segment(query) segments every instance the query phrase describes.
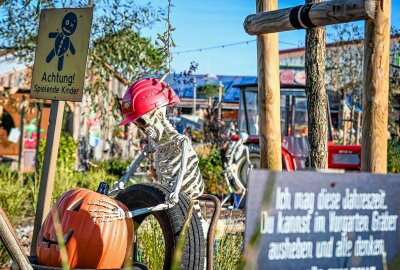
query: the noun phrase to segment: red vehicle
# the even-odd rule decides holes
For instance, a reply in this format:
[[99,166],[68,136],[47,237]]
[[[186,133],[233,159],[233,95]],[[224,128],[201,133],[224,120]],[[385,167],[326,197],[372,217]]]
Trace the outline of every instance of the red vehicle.
[[[308,132],[307,101],[303,85],[281,85],[281,124],[282,146],[282,158],[283,168],[289,171],[300,169],[305,169],[308,155]],[[250,136],[246,143],[250,150],[250,160],[254,167],[259,167],[260,158],[258,117],[257,84],[247,84],[245,85],[237,85],[236,87],[240,88],[239,127],[239,132],[245,132]],[[361,167],[361,145],[334,145],[331,118],[328,117],[329,122],[328,143],[328,165],[330,169],[360,171]],[[239,168],[238,171],[240,179],[247,178],[248,165],[244,157],[238,163]]]

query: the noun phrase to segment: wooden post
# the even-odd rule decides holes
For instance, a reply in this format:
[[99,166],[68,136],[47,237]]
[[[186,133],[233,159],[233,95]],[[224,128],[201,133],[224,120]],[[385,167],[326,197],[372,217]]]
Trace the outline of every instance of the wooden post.
[[[276,32],[272,34],[262,34],[257,37],[258,78],[258,100],[259,116],[260,138],[260,156],[261,160],[260,164],[261,168],[265,168],[271,170],[282,170],[281,149],[280,109],[280,91],[279,68],[278,35]],[[257,12],[262,12],[276,10],[278,6],[277,0],[256,0]]]
[[361,163],[362,171],[377,173],[387,173],[387,148],[388,102],[389,74],[390,38],[390,24],[391,4],[391,0],[376,0],[375,20],[366,20],[365,25],[364,66],[363,91],[364,89],[363,98],[362,137],[362,161]]
[[218,138],[221,138],[221,134],[222,130],[221,131],[222,123],[222,97],[223,87],[224,87],[221,81],[219,81],[218,92],[218,113],[217,117],[218,123]]
[[[327,94],[325,88],[325,58],[326,32],[325,27],[319,27],[306,30],[305,64],[306,80],[306,86],[305,90],[307,98],[308,124],[309,135],[308,137],[309,145],[308,149],[309,167],[316,169],[328,169],[328,148],[327,135],[328,131],[327,108],[328,104],[327,99]],[[307,4],[312,4],[324,1],[322,0],[307,0]]]
[[196,77],[194,77],[193,80],[193,115],[196,116],[196,106],[197,106],[196,102],[197,94],[197,86]]
[[218,120],[219,124],[221,123],[222,119],[222,99],[223,85],[221,81],[219,82],[218,101]]
[[39,154],[40,144],[41,132],[40,133],[41,126],[43,105],[44,105],[41,101],[39,104],[38,102],[37,115],[37,137],[36,144],[35,163],[35,169],[37,174],[39,174]]
[[25,95],[22,95],[21,102],[21,110],[20,117],[21,115],[20,124],[20,136],[18,152],[18,165],[19,175],[22,176],[24,165],[23,159],[24,153],[24,138],[25,112]]
[[291,124],[290,122],[291,130],[291,136],[296,136],[295,131],[295,120],[296,110],[295,106],[296,102],[296,97],[294,96],[292,96],[291,107]]
[[356,144],[359,145],[360,143],[360,137],[361,121],[361,114],[360,110],[357,114],[357,121],[356,136]]
[[301,6],[265,12],[254,14],[247,16],[244,22],[244,27],[246,32],[251,35],[256,35],[279,32],[297,29],[303,29],[329,25],[354,21],[358,20],[373,19],[375,14],[375,0],[332,0],[313,4],[308,1],[308,4]]
[[37,206],[37,210],[35,218],[33,236],[31,246],[31,255],[36,255],[36,242],[38,233],[43,222],[50,210],[50,206],[53,188],[54,186],[54,179],[56,167],[56,163],[58,154],[59,144],[65,101],[53,100],[51,104],[50,121],[48,130],[44,157]]
[[355,140],[353,131],[354,131],[355,112],[355,105],[353,104],[352,106],[350,118],[350,144],[354,144]]

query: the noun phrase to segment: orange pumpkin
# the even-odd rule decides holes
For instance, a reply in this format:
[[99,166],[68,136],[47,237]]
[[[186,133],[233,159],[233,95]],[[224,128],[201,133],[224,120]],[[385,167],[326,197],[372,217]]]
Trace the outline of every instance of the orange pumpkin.
[[104,269],[121,268],[126,258],[131,255],[131,250],[133,243],[133,222],[129,219],[112,220],[102,217],[93,218],[94,215],[102,215],[109,211],[117,205],[125,211],[129,210],[121,203],[105,195],[86,189],[75,189],[64,193],[59,199],[45,220],[39,233],[36,246],[38,261],[41,265],[57,267],[61,267],[61,259],[60,254],[53,217],[58,214],[59,223],[61,228],[68,257],[69,268]]

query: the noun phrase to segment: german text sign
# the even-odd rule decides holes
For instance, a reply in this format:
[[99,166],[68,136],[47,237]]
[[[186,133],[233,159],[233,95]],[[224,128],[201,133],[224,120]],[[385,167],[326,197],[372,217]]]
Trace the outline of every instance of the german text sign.
[[400,242],[399,223],[400,201],[400,175],[377,175],[356,173],[342,174],[335,174],[308,172],[271,172],[260,170],[254,170],[250,175],[246,216],[246,232],[245,237],[246,247],[251,245],[257,253],[257,269],[314,270],[373,270],[400,269]]
[[86,63],[90,32],[93,13],[93,8],[81,8],[79,9],[45,9],[41,12],[36,52],[33,70],[33,74],[31,90],[31,98],[38,98],[56,100],[81,101],[83,92]]

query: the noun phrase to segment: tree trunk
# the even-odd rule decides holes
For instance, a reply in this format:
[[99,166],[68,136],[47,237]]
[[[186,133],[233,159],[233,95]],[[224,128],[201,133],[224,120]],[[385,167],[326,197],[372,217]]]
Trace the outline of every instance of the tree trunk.
[[[278,34],[275,33],[271,34],[262,34],[257,37],[258,76],[258,98],[260,141],[260,167],[272,170],[282,170],[281,143],[280,114],[280,92],[279,69]],[[278,6],[277,0],[256,0],[257,12],[276,10]]]
[[[310,168],[321,169],[328,169],[327,140],[327,133],[328,129],[327,114],[327,96],[325,88],[325,54],[326,32],[325,27],[317,27],[319,28],[307,29],[306,40],[305,68],[306,74],[306,92],[308,105],[308,109],[309,151],[308,155]],[[313,3],[322,2],[322,0],[307,0],[307,3]]]

